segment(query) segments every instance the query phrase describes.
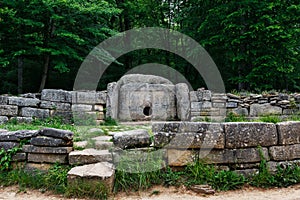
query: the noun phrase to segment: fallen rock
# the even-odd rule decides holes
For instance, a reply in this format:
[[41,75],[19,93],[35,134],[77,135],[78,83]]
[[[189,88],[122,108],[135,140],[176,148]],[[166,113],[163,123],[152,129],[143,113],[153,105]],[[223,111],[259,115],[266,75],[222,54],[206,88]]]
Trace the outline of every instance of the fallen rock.
[[191,190],[197,193],[208,194],[215,194],[215,191],[211,186],[207,185],[194,185],[190,187]]
[[150,145],[150,137],[147,131],[142,129],[138,129],[140,130],[135,130],[120,132],[114,134],[113,137],[113,142],[115,146],[120,148],[122,149],[138,147],[146,147]]

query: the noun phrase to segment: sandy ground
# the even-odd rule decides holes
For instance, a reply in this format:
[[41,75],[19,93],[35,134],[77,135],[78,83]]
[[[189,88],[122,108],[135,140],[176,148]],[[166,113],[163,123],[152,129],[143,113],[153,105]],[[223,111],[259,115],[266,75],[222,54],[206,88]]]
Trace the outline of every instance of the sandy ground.
[[[120,193],[110,199],[117,200],[180,200],[184,199],[191,200],[270,200],[268,199],[277,200],[300,200],[300,184],[287,188],[264,189],[260,189],[249,187],[240,190],[225,192],[219,192],[214,195],[206,195],[197,194],[184,188],[164,188],[159,186],[150,189],[149,191],[129,194]],[[0,200],[69,200],[60,195],[55,195],[48,192],[42,194],[40,191],[36,190],[19,191],[18,187],[15,186],[11,187],[0,188]],[[79,198],[72,198],[73,200],[78,199]]]

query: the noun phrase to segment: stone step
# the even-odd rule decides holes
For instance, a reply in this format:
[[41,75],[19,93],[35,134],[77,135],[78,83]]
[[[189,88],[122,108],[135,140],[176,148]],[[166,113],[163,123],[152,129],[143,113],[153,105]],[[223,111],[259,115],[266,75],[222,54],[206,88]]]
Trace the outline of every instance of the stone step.
[[80,165],[96,163],[101,162],[112,162],[112,154],[107,150],[106,150],[86,149],[85,150],[79,151],[74,151],[69,154],[69,164],[74,165]]
[[98,163],[85,165],[72,168],[68,173],[68,183],[71,184],[77,179],[84,179],[92,184],[96,182],[98,182],[96,183],[102,182],[106,188],[108,192],[111,192],[113,188],[114,180],[114,176],[115,172],[113,164],[106,162],[100,162]]

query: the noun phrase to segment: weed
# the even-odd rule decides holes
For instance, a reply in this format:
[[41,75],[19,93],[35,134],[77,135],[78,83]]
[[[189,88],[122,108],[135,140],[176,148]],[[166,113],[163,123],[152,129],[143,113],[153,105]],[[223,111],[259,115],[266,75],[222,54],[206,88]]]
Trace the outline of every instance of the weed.
[[264,116],[259,118],[259,121],[263,122],[276,123],[283,121],[279,118],[279,116],[270,115],[268,116]]
[[245,118],[245,116],[241,116],[233,112],[229,112],[225,119],[225,122],[242,122],[247,121]]
[[110,117],[106,117],[104,121],[101,125],[110,126],[117,126],[118,124],[118,122],[114,119]]

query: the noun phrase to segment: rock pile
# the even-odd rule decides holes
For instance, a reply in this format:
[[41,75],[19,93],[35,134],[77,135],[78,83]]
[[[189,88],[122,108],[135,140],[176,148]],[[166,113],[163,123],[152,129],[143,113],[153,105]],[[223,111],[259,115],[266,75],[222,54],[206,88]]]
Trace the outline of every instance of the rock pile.
[[0,132],[0,149],[3,148],[6,150],[16,147],[20,146],[20,142],[24,143],[26,144],[22,146],[22,150],[13,157],[13,161],[24,162],[27,168],[33,168],[44,169],[49,167],[54,163],[68,164],[68,155],[73,149],[73,132],[69,131],[56,129],[52,128],[45,128],[40,130],[32,130],[10,131],[4,131]]

